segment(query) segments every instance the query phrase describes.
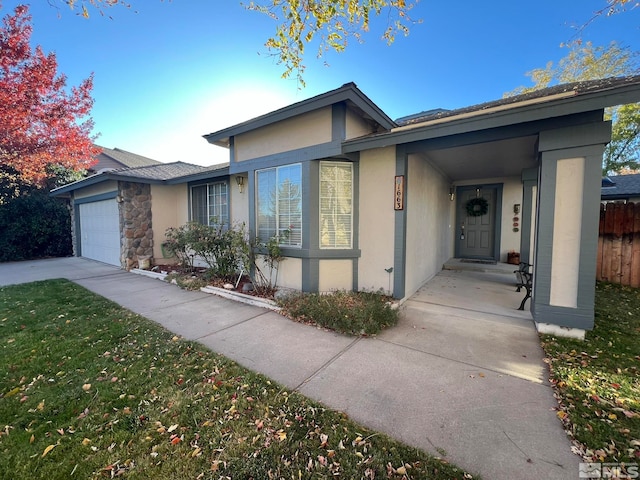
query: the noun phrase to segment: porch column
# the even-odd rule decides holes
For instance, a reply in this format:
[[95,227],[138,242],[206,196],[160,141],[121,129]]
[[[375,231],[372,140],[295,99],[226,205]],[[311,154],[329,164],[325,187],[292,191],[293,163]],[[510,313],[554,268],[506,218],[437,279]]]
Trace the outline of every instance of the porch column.
[[531,264],[534,263],[533,258],[533,232],[535,232],[536,195],[538,176],[538,168],[522,170],[523,196],[520,215],[521,220],[520,255],[520,261]]
[[539,139],[540,171],[538,190],[538,213],[536,234],[532,313],[539,332],[582,337],[585,331],[594,328],[594,304],[602,157],[605,145],[610,140],[611,130],[610,122],[600,122],[541,132]]

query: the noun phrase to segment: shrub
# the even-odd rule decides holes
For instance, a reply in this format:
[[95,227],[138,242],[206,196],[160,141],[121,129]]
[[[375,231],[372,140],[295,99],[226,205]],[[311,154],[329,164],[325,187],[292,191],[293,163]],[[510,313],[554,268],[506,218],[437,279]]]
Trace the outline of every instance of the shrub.
[[371,292],[354,292],[338,291],[331,294],[303,293],[290,295],[278,301],[284,314],[297,321],[316,324],[342,333],[354,335],[370,335],[377,334],[385,328],[397,324],[398,312],[389,302],[389,298],[380,294]]
[[70,224],[70,213],[64,201],[49,197],[45,191],[33,191],[29,194],[9,199],[6,203],[0,204],[0,261],[11,261],[49,257],[60,257],[72,255],[71,229]]
[[249,271],[249,245],[246,239],[244,224],[229,228],[225,226],[208,226],[196,222],[192,222],[178,228],[169,228],[165,234],[164,249],[176,256],[183,267],[193,268],[193,256],[199,257],[206,263],[211,271],[211,275],[225,279],[229,279],[237,274],[239,270]]

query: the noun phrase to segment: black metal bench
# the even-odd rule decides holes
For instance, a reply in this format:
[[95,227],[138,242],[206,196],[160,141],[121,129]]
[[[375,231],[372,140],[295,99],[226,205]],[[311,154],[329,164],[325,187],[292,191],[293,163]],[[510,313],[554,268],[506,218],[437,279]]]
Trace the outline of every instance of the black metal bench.
[[517,286],[517,292],[520,292],[523,287],[526,289],[526,294],[519,307],[518,310],[523,310],[527,299],[531,298],[532,284],[533,273],[529,270],[532,266],[531,264],[524,262],[520,262],[518,270],[514,271],[517,281],[516,288]]

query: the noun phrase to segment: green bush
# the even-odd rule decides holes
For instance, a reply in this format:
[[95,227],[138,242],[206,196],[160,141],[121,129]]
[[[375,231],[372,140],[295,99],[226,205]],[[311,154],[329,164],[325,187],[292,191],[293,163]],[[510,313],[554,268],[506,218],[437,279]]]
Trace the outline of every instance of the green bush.
[[223,226],[209,226],[194,222],[177,228],[169,228],[165,234],[166,239],[163,244],[165,248],[178,258],[182,265],[192,267],[193,256],[200,258],[207,264],[213,275],[225,279],[231,279],[240,269],[249,270],[249,247],[243,225],[231,227]]
[[9,199],[4,203],[0,205],[0,261],[11,261],[49,257],[60,257],[72,255],[72,248],[70,222],[70,213],[64,202],[58,199],[49,197],[45,191],[34,191],[29,194]]
[[377,334],[385,328],[395,325],[398,319],[398,310],[392,307],[388,297],[372,292],[354,292],[338,291],[331,294],[305,293],[289,295],[279,301],[284,314],[297,321],[316,324],[343,333],[353,335],[370,335]]

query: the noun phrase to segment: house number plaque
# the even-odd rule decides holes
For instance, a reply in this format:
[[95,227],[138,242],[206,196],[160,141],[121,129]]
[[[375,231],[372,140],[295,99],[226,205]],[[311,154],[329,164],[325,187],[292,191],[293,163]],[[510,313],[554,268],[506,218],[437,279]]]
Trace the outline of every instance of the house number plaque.
[[395,176],[394,205],[395,210],[404,210],[404,175],[399,176]]

